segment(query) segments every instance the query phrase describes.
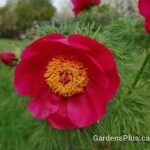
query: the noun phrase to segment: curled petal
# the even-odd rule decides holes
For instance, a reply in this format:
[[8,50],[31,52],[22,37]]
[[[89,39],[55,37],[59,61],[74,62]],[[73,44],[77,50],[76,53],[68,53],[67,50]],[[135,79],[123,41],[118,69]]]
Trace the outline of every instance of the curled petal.
[[104,70],[108,70],[114,67],[115,65],[114,59],[112,53],[102,44],[88,37],[82,36],[84,35],[75,34],[71,36],[70,35],[69,39],[68,39],[71,44],[71,45],[75,45],[75,46],[77,45],[81,47],[84,47],[89,50],[86,51],[87,53],[91,58],[92,60],[93,58],[96,63],[101,65]]
[[76,126],[81,127],[86,127],[97,121],[101,119],[105,113],[107,101],[108,100],[104,99],[103,94],[93,86],[94,87],[88,87],[85,93],[78,97],[79,96],[71,98],[68,102],[68,114],[70,119]]
[[68,103],[66,99],[62,99],[59,106],[59,110],[58,112],[54,114],[49,116],[48,121],[53,128],[60,129],[72,129],[78,127],[72,123],[68,115],[67,108]]
[[54,95],[48,90],[42,89],[44,90],[40,92],[40,94],[35,97],[29,102],[27,106],[28,110],[32,112],[33,116],[37,118],[38,119],[44,119],[48,117],[48,116],[57,112],[59,107],[59,103],[60,99],[55,95]]
[[28,46],[26,48],[23,52],[21,56],[21,59],[24,59],[28,57],[33,56],[37,54],[41,54],[49,52],[52,50],[53,45],[50,45],[46,43],[43,42],[46,41],[49,43],[56,41],[59,39],[63,39],[65,38],[64,35],[55,33],[53,34],[49,34],[45,36],[44,37],[39,39],[36,41],[32,43]]

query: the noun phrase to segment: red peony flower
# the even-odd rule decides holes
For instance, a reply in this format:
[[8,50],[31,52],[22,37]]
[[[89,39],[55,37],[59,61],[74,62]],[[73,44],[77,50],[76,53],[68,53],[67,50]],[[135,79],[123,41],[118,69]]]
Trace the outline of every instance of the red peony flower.
[[17,59],[15,54],[14,53],[9,51],[5,51],[5,52],[0,53],[0,61],[7,65],[11,65],[9,66],[14,65],[17,63]]
[[139,0],[139,1],[138,5],[140,14],[145,17],[145,28],[147,32],[150,32],[150,0]]
[[22,95],[28,95],[32,97],[32,100],[28,103],[27,107],[37,119],[48,119],[49,124],[54,128],[61,129],[68,129],[86,127],[99,120],[104,116],[106,109],[107,102],[113,98],[117,91],[119,86],[120,81],[118,73],[112,53],[103,45],[92,39],[88,37],[82,35],[74,34],[67,38],[60,34],[50,34],[38,40],[27,46],[22,55],[20,63],[16,66],[14,82],[15,88],[18,93]]
[[86,8],[90,6],[97,5],[99,5],[101,1],[102,0],[71,0],[73,4],[74,7],[73,10],[75,14],[76,15],[77,15],[81,12]]

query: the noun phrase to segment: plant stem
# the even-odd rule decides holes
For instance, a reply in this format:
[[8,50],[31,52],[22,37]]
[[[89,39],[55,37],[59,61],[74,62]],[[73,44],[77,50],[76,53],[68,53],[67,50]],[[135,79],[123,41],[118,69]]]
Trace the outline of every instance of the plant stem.
[[[146,66],[148,61],[150,58],[150,53],[148,53],[145,58],[141,67],[136,76],[134,81],[133,82],[131,86],[127,92],[126,96],[127,95],[133,94],[132,93],[136,86],[141,76],[141,75],[143,72]],[[118,104],[116,108],[118,108],[116,109],[120,108],[121,105],[122,107],[122,103],[123,104],[125,100],[124,96],[123,95],[123,100]]]
[[127,95],[130,95],[132,93],[133,89],[135,89],[136,86],[140,78],[140,77],[144,70],[148,61],[150,58],[150,53],[148,53],[147,56],[146,56],[144,61],[139,71],[138,72],[136,77],[132,85],[131,84],[131,88],[128,90]]

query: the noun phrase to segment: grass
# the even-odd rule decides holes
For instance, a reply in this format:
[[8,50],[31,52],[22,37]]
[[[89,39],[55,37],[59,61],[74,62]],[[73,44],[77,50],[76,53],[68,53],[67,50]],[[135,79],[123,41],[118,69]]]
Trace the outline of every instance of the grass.
[[15,39],[17,40],[13,39],[14,40],[10,39],[0,39],[0,51],[7,50],[20,49],[21,50],[28,42],[29,44],[29,40],[28,39],[24,40],[19,40]]
[[30,42],[31,41],[27,39],[23,40],[19,40],[15,39],[17,40],[13,39],[15,40],[9,39],[1,39],[0,37],[0,52],[2,52],[8,50],[16,53],[17,57],[18,55],[18,58],[21,52],[24,48],[26,44]]
[[[13,74],[14,68],[6,66],[2,64],[0,64],[0,119],[0,150],[19,150],[23,149],[23,145],[25,142],[27,134],[28,136],[29,134],[29,126],[27,125],[31,124],[26,120],[27,118],[27,113],[25,110],[25,106],[24,101],[20,100],[20,98],[15,92],[13,86]],[[20,41],[20,40],[0,39],[0,51],[2,51],[9,50],[19,54],[23,48],[29,41],[29,40]],[[23,118],[28,122],[23,122],[22,118]],[[24,146],[28,146],[26,145],[24,145]],[[30,148],[25,148],[28,149]]]

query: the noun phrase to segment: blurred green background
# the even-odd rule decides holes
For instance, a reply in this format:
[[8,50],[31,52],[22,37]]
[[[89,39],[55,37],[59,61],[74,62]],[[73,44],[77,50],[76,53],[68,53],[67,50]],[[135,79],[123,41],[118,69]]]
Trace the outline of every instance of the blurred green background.
[[49,0],[7,0],[5,5],[1,7],[0,8],[0,37],[13,38],[21,38],[24,36],[31,36],[29,32],[30,32],[31,28],[37,26],[41,23],[45,21],[50,21],[55,11],[55,10],[52,6]]

